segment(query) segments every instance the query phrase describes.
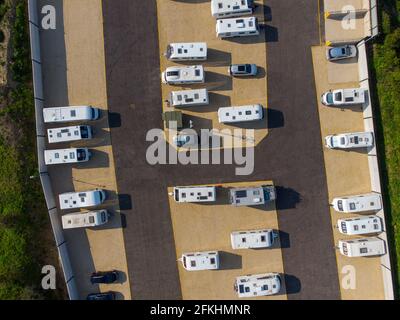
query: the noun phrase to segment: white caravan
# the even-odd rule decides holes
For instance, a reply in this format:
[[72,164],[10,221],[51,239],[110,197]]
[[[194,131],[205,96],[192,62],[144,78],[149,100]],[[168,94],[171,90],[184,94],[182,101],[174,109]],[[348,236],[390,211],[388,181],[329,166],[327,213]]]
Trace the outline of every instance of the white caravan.
[[335,210],[339,212],[350,213],[372,211],[377,211],[382,209],[382,201],[380,193],[370,193],[366,194],[340,197],[333,198],[332,205]]
[[277,237],[277,233],[275,233],[273,229],[265,229],[263,230],[235,231],[231,233],[231,241],[232,249],[245,249],[266,248],[271,247],[274,243]]
[[174,200],[181,203],[184,202],[212,202],[216,201],[216,186],[192,186],[194,187],[188,186],[190,187],[174,187],[172,195],[174,196]]
[[223,107],[218,109],[218,118],[220,123],[235,123],[242,122],[259,121],[263,119],[264,115],[263,106],[259,104],[253,105],[239,106]]
[[179,84],[187,84],[204,83],[205,80],[204,69],[202,65],[195,65],[191,66],[175,66],[169,67],[163,72],[161,76],[163,82],[161,83],[174,85]]
[[207,60],[207,44],[204,42],[194,42],[192,43],[171,43],[167,46],[167,50],[164,54],[168,60],[175,61],[182,61],[203,60]]
[[87,148],[70,148],[66,149],[62,149],[46,150],[44,151],[45,163],[46,165],[63,164],[73,163],[86,162],[90,160],[91,154]]
[[239,298],[244,298],[273,295],[279,293],[281,289],[281,279],[279,273],[265,273],[267,274],[262,274],[241,276],[237,277],[234,285],[234,289],[237,293]]
[[194,106],[209,105],[209,97],[207,89],[203,89],[187,90],[176,91],[172,91],[170,94],[169,102],[172,106],[177,107],[189,107]]
[[321,101],[324,105],[329,106],[335,106],[350,105],[361,104],[365,103],[366,97],[365,88],[352,88],[350,89],[341,89],[325,92],[321,97]]
[[214,18],[224,18],[237,16],[248,15],[253,13],[254,9],[254,0],[211,0],[211,13]]
[[100,109],[90,106],[69,106],[67,107],[51,107],[43,109],[44,123],[62,122],[85,121],[95,120],[99,119],[100,115]]
[[213,270],[219,269],[219,255],[218,251],[212,251],[208,252],[203,252],[183,253],[182,256],[179,260],[181,261],[184,268],[189,271]]
[[325,137],[325,147],[332,149],[343,149],[358,148],[373,147],[373,132],[356,132],[354,133],[345,133],[339,134],[329,135]]
[[243,18],[217,19],[216,23],[216,33],[217,37],[222,38],[249,36],[259,35],[259,30],[258,21],[256,17],[245,17]]
[[276,193],[274,185],[263,185],[259,187],[246,187],[230,188],[230,203],[234,206],[247,206],[262,205],[268,202],[272,201],[276,199]]
[[107,223],[109,219],[109,213],[105,210],[98,210],[100,211],[79,212],[67,214],[62,216],[62,223],[63,229],[83,228],[86,227],[94,227],[102,225]]
[[382,255],[386,253],[385,244],[384,240],[376,237],[370,237],[368,238],[357,239],[351,240],[339,240],[338,245],[341,254],[348,257],[358,257],[373,256],[377,256]]
[[340,219],[337,222],[337,226],[340,233],[350,235],[362,235],[366,234],[379,233],[383,231],[383,227],[381,218],[375,215],[369,216],[362,216],[354,218]]
[[56,143],[73,141],[86,140],[92,138],[92,130],[91,126],[87,125],[83,125],[79,126],[73,126],[57,128],[48,129],[47,131],[48,139],[49,143]]
[[98,190],[94,190],[78,192],[72,192],[64,193],[59,195],[60,208],[64,210],[65,209],[92,207],[97,206],[101,204],[105,201],[106,197],[106,192],[100,189]]

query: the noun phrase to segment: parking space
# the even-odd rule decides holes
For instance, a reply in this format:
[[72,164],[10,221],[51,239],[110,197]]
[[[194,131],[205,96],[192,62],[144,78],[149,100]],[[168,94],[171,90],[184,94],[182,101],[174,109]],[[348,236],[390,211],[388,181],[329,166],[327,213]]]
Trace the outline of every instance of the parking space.
[[[277,215],[274,202],[258,206],[248,206],[234,207],[229,202],[229,189],[233,187],[248,187],[272,184],[271,181],[258,181],[256,182],[226,183],[217,185],[217,201],[206,203],[177,203],[170,195],[169,203],[176,247],[176,254],[178,258],[185,252],[192,252],[216,250],[220,255],[220,270],[186,271],[179,260],[178,265],[182,294],[183,299],[238,299],[237,293],[233,289],[233,285],[237,276],[277,272],[283,275],[284,271],[279,239],[271,248],[261,249],[252,249],[232,250],[230,235],[232,231],[237,231],[261,229],[270,229],[279,230]],[[257,299],[287,299],[284,286],[280,294],[272,296],[257,297]],[[172,192],[174,187],[169,187],[167,191]],[[207,184],[212,187],[215,184]]]

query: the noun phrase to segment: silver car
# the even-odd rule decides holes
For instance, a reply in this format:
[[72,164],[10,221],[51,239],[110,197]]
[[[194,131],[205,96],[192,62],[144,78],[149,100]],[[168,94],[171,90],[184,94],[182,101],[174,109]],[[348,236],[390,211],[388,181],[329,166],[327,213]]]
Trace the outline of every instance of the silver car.
[[326,56],[329,61],[333,61],[351,58],[356,57],[357,53],[357,47],[354,45],[346,45],[344,46],[327,48],[326,52]]
[[228,71],[231,76],[255,76],[257,73],[257,68],[256,64],[233,64],[229,67]]

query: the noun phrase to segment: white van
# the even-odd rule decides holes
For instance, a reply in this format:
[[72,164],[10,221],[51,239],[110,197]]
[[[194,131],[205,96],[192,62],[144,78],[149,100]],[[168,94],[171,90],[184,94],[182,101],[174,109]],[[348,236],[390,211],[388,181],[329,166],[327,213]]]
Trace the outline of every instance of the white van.
[[264,116],[263,111],[263,106],[259,104],[254,105],[236,106],[227,107],[223,107],[218,109],[218,118],[220,123],[234,123],[243,122],[258,121],[262,120]]
[[174,200],[181,203],[186,202],[212,202],[216,201],[216,186],[191,186],[181,187],[177,186],[179,187],[174,187],[172,195],[174,196]]
[[192,43],[171,43],[167,45],[167,50],[164,54],[168,60],[175,61],[182,61],[203,60],[207,60],[207,44],[204,42],[194,42]]
[[379,238],[375,237],[371,237],[367,238],[358,239],[350,240],[339,240],[338,245],[341,254],[348,257],[356,257],[373,256],[377,256],[382,255],[386,253],[385,245],[385,241]]
[[354,235],[362,235],[366,234],[379,233],[383,231],[383,227],[381,218],[375,215],[369,216],[364,216],[353,218],[344,219],[340,219],[337,221],[337,225],[339,232],[343,234]]
[[67,107],[51,107],[43,109],[44,123],[62,122],[85,121],[95,120],[99,119],[100,115],[100,109],[90,106],[69,106]]
[[278,235],[274,231],[273,229],[265,229],[263,230],[235,231],[231,233],[231,241],[232,249],[245,249],[266,248],[271,247],[274,243],[274,242]]
[[247,206],[262,205],[268,202],[274,201],[276,198],[276,191],[274,185],[264,185],[257,187],[239,187],[230,189],[230,203],[234,206]]
[[169,102],[172,106],[177,107],[189,107],[194,106],[209,105],[209,97],[207,89],[203,89],[187,90],[176,91],[172,91],[170,94]]
[[45,163],[46,165],[61,164],[73,163],[86,162],[90,160],[91,154],[87,148],[70,148],[66,149],[62,149],[46,150],[44,151]]
[[281,276],[277,273],[265,273],[267,274],[262,274],[241,276],[237,277],[234,285],[234,289],[237,293],[239,298],[244,298],[273,295],[279,293],[281,289]]
[[88,207],[92,207],[97,206],[104,202],[106,198],[106,192],[101,189],[97,190],[94,190],[78,192],[74,192],[64,193],[59,195],[60,208],[63,209],[81,208]]
[[373,147],[373,132],[356,132],[354,133],[345,133],[339,134],[329,135],[325,137],[325,147],[332,149],[341,149],[360,148]]
[[249,36],[259,35],[259,30],[258,21],[256,17],[244,17],[242,18],[220,19],[216,20],[216,33],[217,37],[222,38]]
[[254,9],[254,0],[211,0],[211,13],[214,18],[224,18],[237,16],[248,15],[253,13]]
[[67,214],[62,216],[62,223],[63,229],[69,229],[87,227],[94,227],[102,225],[107,223],[109,219],[109,213],[105,210],[98,210],[100,211],[79,212]]
[[203,252],[183,253],[182,256],[179,260],[181,261],[184,268],[189,271],[213,270],[219,269],[219,255],[218,251],[212,251],[208,252]]
[[202,65],[195,65],[191,66],[175,66],[169,67],[163,72],[161,76],[163,82],[161,83],[174,85],[179,84],[187,84],[204,83],[205,79],[204,70]]
[[92,130],[91,126],[87,125],[82,125],[80,126],[73,126],[49,129],[47,130],[48,138],[49,143],[56,143],[73,141],[86,140],[92,138]]
[[349,213],[371,211],[377,211],[382,209],[382,201],[380,193],[369,193],[367,194],[339,197],[333,199],[332,204],[333,207],[336,211],[341,212]]

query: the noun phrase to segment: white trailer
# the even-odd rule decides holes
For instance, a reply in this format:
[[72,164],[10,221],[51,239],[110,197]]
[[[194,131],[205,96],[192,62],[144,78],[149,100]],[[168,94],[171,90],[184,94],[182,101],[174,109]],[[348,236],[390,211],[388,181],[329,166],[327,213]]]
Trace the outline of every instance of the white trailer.
[[184,268],[189,271],[213,270],[219,269],[219,255],[218,251],[212,251],[208,252],[203,252],[183,253],[182,256],[179,260],[181,261]]
[[337,224],[338,229],[340,233],[350,235],[362,235],[366,234],[379,233],[383,231],[383,226],[381,218],[375,215],[369,216],[362,216],[354,218],[338,219]]
[[104,202],[106,198],[106,192],[100,188],[95,190],[86,191],[78,192],[72,192],[64,193],[59,195],[59,200],[61,210],[68,209],[77,208],[92,207],[97,206]]
[[367,194],[348,196],[337,197],[332,200],[332,205],[335,210],[339,212],[350,213],[372,211],[377,211],[382,209],[382,201],[381,194],[377,193],[369,193]]
[[245,15],[249,15],[253,13],[255,7],[254,0],[211,0],[211,13],[214,18],[223,18],[239,16]]
[[43,109],[44,123],[62,122],[85,121],[95,120],[99,119],[100,115],[100,109],[90,106],[69,106],[67,107],[49,107]]
[[262,230],[255,230],[239,231],[235,231],[231,233],[231,241],[232,249],[245,249],[266,248],[271,247],[274,243],[278,235],[274,231],[273,229],[266,229]]
[[256,17],[245,17],[241,18],[219,19],[216,22],[216,34],[218,38],[240,37],[243,36],[252,36],[259,35],[259,30],[258,21]]
[[189,107],[194,106],[209,105],[209,99],[208,90],[204,88],[205,89],[186,90],[176,91],[172,91],[170,94],[169,102],[172,106],[177,107]]
[[234,289],[237,293],[239,298],[246,298],[253,297],[274,295],[279,293],[281,289],[281,279],[279,273],[266,273],[264,274],[251,275],[241,276],[237,277],[234,285]]
[[368,238],[357,239],[351,240],[339,240],[338,245],[341,254],[348,257],[358,257],[373,256],[377,256],[382,255],[386,253],[385,245],[385,241],[377,237],[370,237]]
[[254,105],[236,106],[227,107],[223,107],[218,109],[218,117],[220,123],[235,123],[244,122],[259,121],[263,119],[264,115],[263,106],[259,104]]
[[64,149],[44,150],[44,156],[46,165],[64,164],[73,163],[86,162],[90,160],[91,154],[87,148],[67,148],[69,149]]
[[171,43],[167,45],[167,50],[164,54],[168,60],[174,61],[178,61],[207,60],[207,44],[204,42],[194,42],[192,43]]
[[202,65],[195,65],[191,66],[175,66],[169,67],[163,72],[161,76],[163,82],[161,83],[174,85],[179,84],[187,84],[204,83],[205,79],[204,69]]
[[365,103],[366,99],[366,93],[364,88],[353,88],[349,89],[341,89],[325,92],[321,97],[321,101],[324,105],[331,106],[353,105],[357,104],[361,104]]
[[103,225],[107,223],[109,219],[109,213],[105,210],[101,210],[97,211],[79,212],[67,214],[62,216],[62,223],[63,229],[83,228],[86,227],[94,227]]
[[246,187],[230,188],[230,203],[234,206],[247,206],[262,205],[276,199],[276,193],[274,185],[263,185],[259,187]]
[[174,187],[172,195],[174,196],[174,200],[181,203],[186,202],[212,202],[216,201],[216,186],[189,186],[181,187],[177,186],[179,187]]
[[48,139],[49,143],[56,143],[73,141],[86,140],[92,138],[92,130],[91,126],[87,125],[82,125],[78,126],[73,126],[57,128],[48,129],[47,131]]
[[354,133],[345,133],[339,134],[329,135],[325,137],[325,147],[332,149],[340,149],[361,148],[372,147],[374,142],[373,136],[373,132],[356,132]]

